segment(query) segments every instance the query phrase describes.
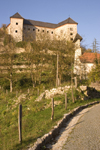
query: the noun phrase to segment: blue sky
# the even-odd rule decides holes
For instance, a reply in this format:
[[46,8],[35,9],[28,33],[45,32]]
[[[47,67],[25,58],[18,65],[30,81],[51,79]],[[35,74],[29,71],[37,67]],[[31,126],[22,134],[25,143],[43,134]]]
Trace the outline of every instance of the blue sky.
[[[19,14],[26,19],[28,19],[40,21],[54,23],[58,23],[70,17],[75,21],[78,22],[78,28],[77,26],[78,32],[83,38],[83,41],[81,42],[83,46],[86,46],[86,48],[92,48],[92,44],[94,40],[94,38],[96,38],[99,45],[100,45],[100,0],[0,0],[0,26],[2,26],[2,24],[9,24],[10,22],[10,18],[8,18],[17,12],[21,13]],[[99,49],[100,51],[100,46]]]

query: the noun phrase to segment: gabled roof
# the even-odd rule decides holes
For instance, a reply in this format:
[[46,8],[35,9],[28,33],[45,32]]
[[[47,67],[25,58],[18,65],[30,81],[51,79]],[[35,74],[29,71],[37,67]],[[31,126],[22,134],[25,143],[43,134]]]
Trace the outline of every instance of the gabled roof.
[[12,16],[9,18],[15,18],[24,19],[18,12],[16,13]]
[[24,19],[24,24],[29,25],[38,26],[42,27],[55,28],[57,27],[57,24],[50,23],[38,21],[32,20]]
[[32,20],[24,19],[24,24],[32,25],[37,26],[45,27],[52,28],[56,28],[63,25],[68,24],[79,24],[70,18],[69,18],[67,19],[66,20],[61,22],[57,24],[50,23],[38,21]]
[[79,38],[80,40],[80,42],[83,38],[77,33],[73,41],[74,42],[76,42]]
[[86,53],[86,52],[81,56],[80,57],[80,61],[83,63],[93,63],[97,60],[95,59],[99,60],[100,58],[100,54],[98,53]]
[[74,21],[74,20],[69,17],[69,18],[57,24],[50,23],[39,21],[32,20],[26,19],[25,20],[18,12],[16,13],[12,16],[9,18],[15,18],[24,19],[24,23],[24,24],[29,25],[37,26],[44,27],[52,28],[56,28],[63,25],[68,24],[78,24],[78,23]]
[[59,23],[58,22],[58,26],[61,26],[65,24],[78,24],[78,23],[74,21],[74,20],[69,17],[69,18]]

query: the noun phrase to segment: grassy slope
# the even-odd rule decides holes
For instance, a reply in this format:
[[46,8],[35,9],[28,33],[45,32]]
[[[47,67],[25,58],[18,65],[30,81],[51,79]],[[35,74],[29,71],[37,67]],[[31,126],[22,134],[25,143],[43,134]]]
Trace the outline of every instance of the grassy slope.
[[61,104],[56,106],[55,107],[54,117],[54,121],[51,121],[51,107],[45,109],[45,105],[46,107],[50,102],[51,101],[50,99],[48,100],[44,99],[40,102],[35,102],[36,97],[34,96],[32,92],[31,91],[30,95],[26,95],[26,99],[21,100],[21,102],[23,109],[23,117],[22,124],[23,132],[22,130],[23,141],[22,145],[19,144],[18,137],[18,106],[17,104],[15,108],[15,101],[13,100],[17,100],[15,93],[6,95],[5,93],[1,93],[0,98],[0,149],[3,150],[21,150],[19,149],[25,150],[27,147],[28,146],[33,144],[36,140],[38,138],[42,136],[46,133],[50,131],[50,129],[52,129],[54,125],[56,125],[58,120],[60,120],[63,116],[63,114],[67,113],[74,108],[81,105],[82,105],[95,100],[90,100],[84,101],[76,100],[74,104],[70,101],[72,100],[68,100],[68,105],[67,110],[65,110],[64,99],[64,95],[61,96],[59,95],[54,98],[55,101],[61,101]]

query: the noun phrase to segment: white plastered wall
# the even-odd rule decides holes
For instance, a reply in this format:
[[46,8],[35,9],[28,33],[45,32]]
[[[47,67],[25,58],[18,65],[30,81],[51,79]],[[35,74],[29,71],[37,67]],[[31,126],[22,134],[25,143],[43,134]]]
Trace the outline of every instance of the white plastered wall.
[[75,53],[74,64],[74,73],[78,75],[87,75],[87,73],[89,73],[94,66],[94,64],[92,63],[81,63],[81,62],[79,58],[82,54],[81,53],[81,48],[77,48],[79,49],[76,49]]
[[[57,39],[63,39],[70,40],[70,38],[73,38],[74,40],[76,33],[77,35],[77,24],[66,24],[64,25],[63,25],[55,29],[55,35]],[[72,34],[72,35],[69,34],[73,33]]]
[[23,19],[11,18],[11,22],[9,28],[8,27],[9,31],[9,35],[10,33],[17,42],[24,40],[23,39]]
[[36,40],[47,39],[51,39],[52,40],[55,34],[55,32],[54,28],[48,28],[36,26]]

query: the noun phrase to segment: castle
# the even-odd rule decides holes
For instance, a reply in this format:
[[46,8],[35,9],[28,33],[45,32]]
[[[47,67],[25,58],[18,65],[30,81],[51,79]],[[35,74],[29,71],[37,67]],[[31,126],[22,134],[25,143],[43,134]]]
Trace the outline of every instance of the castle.
[[49,36],[49,38],[53,39],[54,37],[59,40],[66,39],[66,41],[72,40],[71,41],[77,42],[77,45],[80,45],[80,40],[81,42],[82,38],[77,32],[77,27],[78,23],[73,20],[69,17],[69,18],[57,24],[49,23],[38,21],[31,20],[27,19],[24,19],[17,11],[17,13],[10,17],[10,23],[7,27],[8,34],[12,35],[17,42],[22,41],[26,38],[24,37],[31,37],[31,39],[36,39],[36,41],[39,37],[39,35],[48,36]]
[[[22,41],[27,39],[24,38],[27,38],[31,40],[42,40],[42,38],[47,38],[48,36],[50,40],[56,39],[57,40],[63,40],[70,41],[70,40],[75,43],[75,49],[74,66],[74,73],[77,74],[84,74],[84,71],[86,75],[90,70],[91,70],[94,65],[94,61],[95,57],[96,57],[94,53],[85,53],[82,55],[80,44],[82,38],[77,32],[77,27],[78,23],[74,21],[74,20],[69,17],[69,18],[57,24],[50,23],[25,19],[17,12],[17,13],[10,17],[10,23],[7,27],[8,34],[12,35],[16,42]],[[100,54],[98,54],[98,58],[100,58]]]
[[[69,17],[69,18],[57,24],[49,23],[45,22],[37,21],[26,19],[24,19],[18,12],[11,16],[10,19],[10,23],[7,27],[7,30],[8,34],[12,35],[12,36],[15,40],[17,42],[25,40],[25,38],[31,39],[31,40],[35,39],[36,40],[44,38],[49,37],[49,39],[53,40],[55,38],[57,40],[63,40],[70,41],[70,40],[75,43],[76,50],[75,51],[75,63],[76,61],[79,62],[79,56],[83,55],[81,53],[80,43],[82,39],[82,38],[77,32],[77,27],[78,23],[74,21],[74,20]],[[75,73],[77,72],[76,70]]]

